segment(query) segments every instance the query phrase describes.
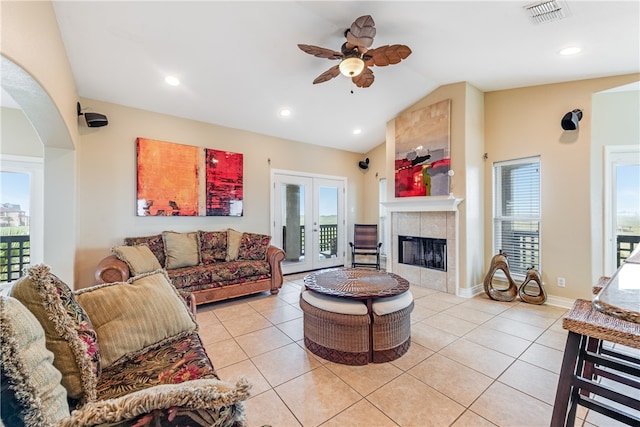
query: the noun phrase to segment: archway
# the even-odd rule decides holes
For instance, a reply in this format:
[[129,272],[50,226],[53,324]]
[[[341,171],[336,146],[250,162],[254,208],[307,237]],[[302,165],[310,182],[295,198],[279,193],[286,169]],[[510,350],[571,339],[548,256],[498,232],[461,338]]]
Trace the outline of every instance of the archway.
[[33,76],[23,68],[5,56],[0,54],[0,80],[2,89],[12,97],[30,122],[44,146],[44,210],[47,214],[43,216],[42,236],[36,238],[42,239],[43,261],[50,266],[62,280],[73,283],[74,275],[75,247],[75,149],[73,139],[59,110],[47,92]]

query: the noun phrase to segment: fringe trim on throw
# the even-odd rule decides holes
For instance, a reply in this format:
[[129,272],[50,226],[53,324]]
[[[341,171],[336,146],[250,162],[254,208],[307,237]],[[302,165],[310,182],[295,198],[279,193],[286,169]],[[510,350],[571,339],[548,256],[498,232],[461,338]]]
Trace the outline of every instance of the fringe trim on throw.
[[[75,358],[79,371],[82,387],[84,394],[81,398],[82,403],[96,400],[96,391],[98,378],[87,355],[88,351],[88,345],[80,338],[73,322],[64,308],[62,301],[57,292],[50,273],[50,267],[42,264],[29,268],[28,274],[30,278],[36,286],[38,292],[43,300],[43,305],[49,314],[49,318],[52,322],[56,330],[61,337],[66,340]],[[99,341],[96,344],[99,350]]]
[[0,361],[9,383],[9,387],[14,393],[16,399],[24,409],[22,410],[20,415],[27,427],[32,427],[50,426],[52,423],[44,418],[41,399],[38,396],[38,392],[36,387],[30,380],[31,373],[25,368],[16,351],[17,344],[16,339],[16,334],[11,321],[7,317],[6,298],[0,295],[0,342],[2,350],[0,353]]
[[170,384],[160,385],[123,396],[119,398],[89,403],[79,409],[72,412],[70,417],[63,420],[58,424],[62,427],[75,427],[121,422],[150,412],[157,409],[167,409],[173,407],[181,407],[195,409],[212,409],[236,404],[242,414],[244,409],[243,401],[249,397],[250,383],[244,378],[239,378],[235,386],[218,380],[208,379],[194,380],[179,384]]

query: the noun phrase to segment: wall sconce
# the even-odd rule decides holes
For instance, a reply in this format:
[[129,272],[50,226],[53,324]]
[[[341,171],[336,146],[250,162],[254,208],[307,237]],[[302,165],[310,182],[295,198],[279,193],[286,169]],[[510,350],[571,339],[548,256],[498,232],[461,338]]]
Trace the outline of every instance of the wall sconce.
[[581,119],[583,115],[582,111],[579,109],[574,109],[564,115],[561,121],[561,126],[563,130],[578,130],[578,124]]
[[358,165],[359,165],[359,168],[363,170],[367,170],[369,166],[369,162],[370,162],[369,158],[367,158],[363,161],[360,161]]

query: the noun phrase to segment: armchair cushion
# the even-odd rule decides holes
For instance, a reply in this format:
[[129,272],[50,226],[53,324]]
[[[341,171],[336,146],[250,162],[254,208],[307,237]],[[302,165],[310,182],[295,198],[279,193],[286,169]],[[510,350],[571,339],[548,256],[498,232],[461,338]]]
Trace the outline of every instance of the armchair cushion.
[[116,363],[104,369],[97,386],[97,399],[102,400],[117,398],[124,395],[161,384],[175,384],[196,379],[211,378],[218,379],[212,364],[197,333],[193,332],[188,332],[149,347],[138,353],[122,358]]
[[28,270],[28,274],[16,282],[11,288],[11,296],[19,300],[38,319],[44,330],[48,349],[55,354],[54,365],[62,374],[62,384],[71,398],[90,401],[95,399],[95,388],[101,365],[101,355],[98,345],[97,335],[89,316],[77,301],[69,287],[51,272],[47,265],[37,265]]
[[131,275],[134,276],[155,271],[162,268],[157,258],[146,244],[141,245],[129,246],[116,246],[112,248],[112,251],[117,257],[128,265]]
[[237,258],[239,260],[265,260],[268,246],[270,245],[271,236],[262,234],[252,233],[243,233],[242,235]]
[[69,415],[66,390],[61,384],[62,375],[53,365],[53,353],[47,350],[44,330],[38,321],[29,310],[16,299],[9,297],[0,297],[0,341],[1,345],[2,397],[1,396],[3,422],[9,425],[41,426],[53,424]]
[[194,331],[198,329],[195,320],[175,288],[170,282],[164,271],[160,270],[155,272],[134,277],[126,283],[113,283],[100,285],[76,291],[76,297],[79,303],[86,311],[93,322],[102,351],[102,363],[104,367],[109,366],[125,355],[139,351],[148,346],[187,331]]
[[174,269],[184,267],[194,266],[199,264],[199,258],[197,233],[193,232],[189,233],[179,233],[166,231],[162,233],[164,241],[165,249],[166,269]]

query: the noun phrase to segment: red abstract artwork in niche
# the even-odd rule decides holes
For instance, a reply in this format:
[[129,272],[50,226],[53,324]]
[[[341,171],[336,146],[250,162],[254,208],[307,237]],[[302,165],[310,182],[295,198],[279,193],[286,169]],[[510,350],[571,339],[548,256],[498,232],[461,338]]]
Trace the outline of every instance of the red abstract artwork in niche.
[[137,143],[137,154],[138,158],[137,171],[137,216],[197,216],[199,212],[198,179],[198,165],[199,151],[198,147],[138,138]]
[[396,118],[395,147],[395,197],[432,196],[450,195],[450,118],[451,100],[448,99],[417,110],[403,113]]
[[206,212],[207,216],[243,216],[243,154],[211,149],[205,149],[206,167]]

